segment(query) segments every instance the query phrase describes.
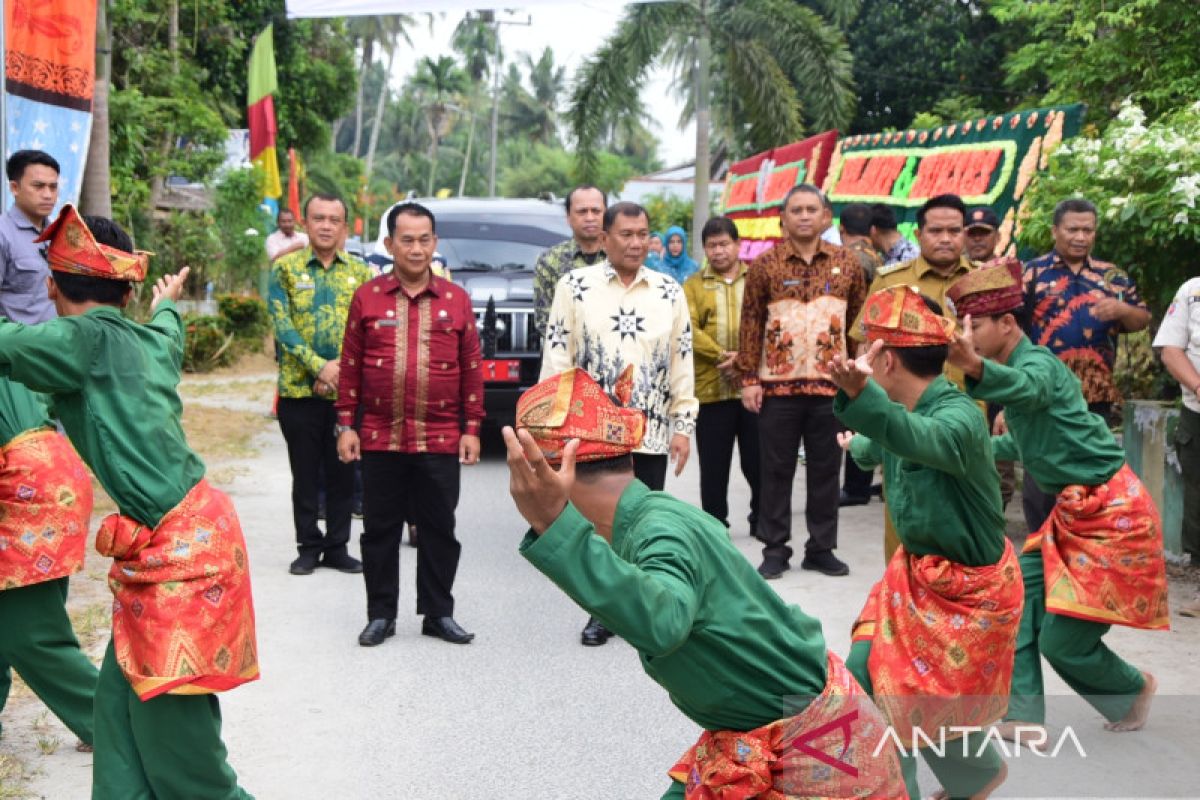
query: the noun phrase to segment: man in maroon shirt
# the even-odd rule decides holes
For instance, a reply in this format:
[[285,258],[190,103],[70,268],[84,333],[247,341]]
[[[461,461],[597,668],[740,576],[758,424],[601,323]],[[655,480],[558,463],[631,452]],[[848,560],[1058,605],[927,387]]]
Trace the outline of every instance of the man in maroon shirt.
[[343,344],[337,400],[339,457],[344,463],[362,459],[364,491],[364,531],[361,546],[368,601],[368,624],[358,638],[361,646],[376,646],[395,633],[399,588],[399,548],[404,521],[410,508],[421,535],[417,569],[417,613],[425,615],[421,633],[462,645],[474,638],[454,621],[452,588],[462,547],[453,534],[460,482],[460,464],[477,464],[480,450],[479,430],[484,417],[480,343],[469,295],[460,286],[431,274],[431,263],[437,244],[434,215],[422,205],[404,202],[388,214],[386,245],[394,260],[394,269],[359,287],[351,302]]

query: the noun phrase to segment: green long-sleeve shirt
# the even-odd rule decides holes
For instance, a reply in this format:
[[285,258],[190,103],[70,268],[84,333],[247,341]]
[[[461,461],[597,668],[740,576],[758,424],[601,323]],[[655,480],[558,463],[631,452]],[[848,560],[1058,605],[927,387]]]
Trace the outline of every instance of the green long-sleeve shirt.
[[22,385],[0,377],[0,446],[6,445],[19,435],[29,431],[52,426],[44,400]]
[[1005,364],[985,359],[980,380],[967,379],[967,389],[971,396],[1004,406],[1008,434],[992,439],[995,457],[1000,460],[1020,460],[1043,492],[1056,494],[1067,485],[1099,485],[1108,481],[1125,463],[1124,454],[1102,418],[1089,412],[1078,377],[1048,348],[1033,345],[1024,335]]
[[571,504],[540,537],[530,533],[521,545],[521,553],[574,600],[637,650],[646,673],[667,690],[673,703],[694,722],[709,730],[751,730],[797,712],[812,698],[823,692],[826,676],[826,650],[820,622],[780,599],[732,544],[723,525],[696,508],[663,493],[653,492],[636,479],[623,493],[616,512],[611,547]]
[[154,527],[204,475],[204,463],[188,446],[181,424],[182,404],[176,391],[182,362],[183,324],[173,302],[161,301],[150,323],[140,324],[128,319],[115,307],[99,306],[77,316],[61,317],[32,327],[0,319],[0,374],[51,396],[57,414],[71,442],[123,514]]
[[904,406],[889,399],[885,391],[872,380],[853,401],[841,390],[833,402],[836,415],[857,434],[851,442],[851,456],[866,470],[882,462],[887,505],[897,533],[906,550],[917,555],[939,555],[968,566],[994,565],[1004,553],[1005,521],[986,419],[976,404],[941,375],[925,389],[911,413]]

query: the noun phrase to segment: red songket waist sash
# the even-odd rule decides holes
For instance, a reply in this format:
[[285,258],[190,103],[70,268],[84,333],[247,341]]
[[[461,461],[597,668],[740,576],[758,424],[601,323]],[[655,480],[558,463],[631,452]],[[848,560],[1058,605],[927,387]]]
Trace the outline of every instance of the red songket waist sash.
[[40,429],[22,433],[0,449],[0,590],[23,587],[68,576],[81,570],[84,564],[89,522],[93,505],[93,493],[90,478],[82,462],[66,438],[52,430]]
[[1069,485],[1060,492],[1053,511],[1040,530],[1028,537],[1022,552],[1041,550],[1045,572],[1046,610],[1050,612],[1093,622],[1156,630],[1169,630],[1168,588],[1163,551],[1161,518],[1153,499],[1128,465],[1124,465],[1108,482],[1095,486]]
[[707,730],[668,773],[675,780],[685,784],[686,800],[795,800],[799,798],[902,798],[907,796],[893,739],[886,735],[886,721],[837,655],[829,652],[825,690],[799,714],[747,732]]
[[118,513],[104,518],[97,536],[96,551],[115,559],[108,577],[114,596],[112,637],[117,661],[138,697],[145,701],[162,694],[204,694],[225,691],[259,677],[253,606],[247,552],[238,517],[230,499],[203,479],[153,529]]
[[1017,634],[1024,603],[1024,592],[1019,563],[1011,543],[1006,540],[1003,556],[993,565],[970,567],[937,555],[916,556],[899,547],[880,580],[874,587],[853,629],[852,640],[873,642],[868,662],[874,698],[906,746],[921,732],[932,741],[956,739],[964,734],[951,727],[985,727],[1002,718],[1007,710]]

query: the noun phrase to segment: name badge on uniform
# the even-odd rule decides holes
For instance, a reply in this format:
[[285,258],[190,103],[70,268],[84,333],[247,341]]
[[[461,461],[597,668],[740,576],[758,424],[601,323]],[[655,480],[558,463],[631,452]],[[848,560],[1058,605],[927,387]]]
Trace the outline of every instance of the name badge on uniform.
[[294,285],[297,290],[315,290],[315,283],[309,282],[307,283],[298,283]]
[[796,279],[783,280],[782,285],[786,287],[791,286],[797,286],[802,283],[800,280]]
[[376,321],[375,326],[377,328],[395,328],[399,326],[399,320],[395,319],[381,319]]

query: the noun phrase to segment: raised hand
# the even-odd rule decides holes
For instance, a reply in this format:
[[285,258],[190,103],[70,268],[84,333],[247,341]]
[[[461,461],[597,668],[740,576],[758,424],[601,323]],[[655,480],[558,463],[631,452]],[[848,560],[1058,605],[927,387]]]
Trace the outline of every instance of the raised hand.
[[508,454],[507,460],[510,471],[510,492],[519,511],[536,533],[541,534],[560,516],[568,501],[570,490],[575,480],[575,456],[580,440],[572,439],[564,448],[561,467],[556,471],[551,467],[528,431],[505,426],[502,431]]
[[845,432],[841,432],[837,434],[837,441],[839,446],[845,451],[849,452],[851,448],[851,444],[855,434],[851,431],[847,431]]
[[152,314],[163,299],[168,299],[172,301],[177,301],[181,295],[183,287],[190,272],[190,267],[185,266],[179,273],[161,276],[152,288],[152,295],[151,310]]
[[952,340],[948,347],[947,358],[948,363],[960,369],[968,376],[974,379],[980,378],[982,374],[982,360],[975,348],[970,314],[964,316],[960,330],[952,333]]
[[873,366],[875,360],[884,347],[883,340],[876,340],[865,353],[853,359],[840,354],[834,355],[830,363],[822,368],[829,374],[831,381],[845,392],[849,397],[854,398],[864,389],[870,376],[874,374]]

